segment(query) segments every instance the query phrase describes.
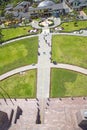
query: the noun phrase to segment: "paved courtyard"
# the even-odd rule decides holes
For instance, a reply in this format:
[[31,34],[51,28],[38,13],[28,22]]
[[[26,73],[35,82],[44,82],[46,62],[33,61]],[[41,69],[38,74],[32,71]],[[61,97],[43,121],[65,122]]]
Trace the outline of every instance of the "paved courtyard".
[[[53,99],[47,99],[45,100],[44,109],[44,121],[41,125],[37,124],[36,126],[37,114],[38,108],[41,108],[38,105],[40,101],[38,101],[35,99],[12,99],[13,105],[9,99],[6,99],[6,102],[4,99],[0,99],[0,110],[2,111],[6,111],[8,115],[9,119],[10,117],[12,108],[14,111],[13,117],[11,123],[11,128],[10,126],[9,130],[81,130],[78,126],[77,122],[76,113],[81,109],[87,109],[87,98],[85,98],[85,99],[81,97],[82,98],[75,98],[72,100],[71,98],[67,98],[57,99],[59,98]],[[22,116],[21,114],[19,119],[18,119],[16,124],[14,124],[15,117],[18,105],[20,107],[22,111]]]
[[81,109],[87,109],[87,99],[85,100],[84,100],[81,98],[74,98],[73,100],[70,98],[66,98],[64,99],[60,99],[62,100],[56,99],[52,99],[50,100],[48,108],[45,113],[45,123],[48,123],[54,126],[56,127],[54,128],[60,128],[61,130],[65,129],[63,130],[80,130],[80,128],[78,126],[76,115],[77,112]]

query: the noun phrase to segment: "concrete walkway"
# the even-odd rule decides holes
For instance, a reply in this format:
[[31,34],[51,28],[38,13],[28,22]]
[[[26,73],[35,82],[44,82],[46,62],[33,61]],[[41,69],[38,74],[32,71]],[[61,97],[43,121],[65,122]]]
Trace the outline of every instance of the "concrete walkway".
[[3,45],[11,43],[17,41],[28,38],[32,37],[36,37],[40,35],[38,33],[37,35],[33,35],[22,37],[15,39],[7,41],[1,44]]
[[38,62],[37,77],[37,98],[41,99],[43,98],[47,98],[49,97],[49,93],[50,79],[50,59],[51,55],[50,57],[51,45],[51,36],[52,35],[48,34],[47,35],[48,31],[47,29],[47,33],[45,29],[45,34],[40,34],[39,39],[39,45],[40,47],[38,51],[39,51],[40,55],[39,57],[38,55]]
[[74,71],[84,74],[86,74],[87,76],[87,69],[76,66],[67,64],[63,64],[57,63],[59,64],[55,65],[53,63],[49,64],[52,65],[49,67],[54,68],[60,68]]
[[38,56],[38,61],[37,76],[37,97],[40,101],[40,111],[41,123],[44,123],[44,112],[46,99],[49,97],[50,81],[50,59],[51,43],[51,35],[49,33],[49,29],[45,29],[45,31],[44,29],[41,35],[40,33],[39,40],[39,48],[38,50],[40,54],[40,56]]
[[[54,25],[52,26],[47,27],[49,28],[55,27],[61,24],[61,22],[60,18],[56,18],[50,17],[52,18],[48,18],[54,21]],[[38,25],[38,21],[33,21],[31,24],[32,27],[39,29],[44,29],[46,27],[41,27]]]
[[1,75],[0,78],[0,80],[2,80],[11,76],[18,73],[22,74],[22,72],[33,69],[36,69],[37,68],[37,64],[35,65],[31,64],[33,65],[24,66],[13,70]]
[[[0,80],[2,80],[11,76],[18,73],[22,74],[22,72],[33,69],[36,69],[41,65],[39,64],[32,65],[34,64],[30,65],[29,65],[18,68],[8,72],[4,74],[0,75]],[[59,64],[55,65],[52,63],[50,63],[49,68],[59,68],[66,69],[78,72],[84,74],[86,74],[87,76],[87,69],[80,67],[72,65],[67,64],[63,64],[57,63]]]
[[65,35],[78,36],[85,36],[83,37],[87,36],[87,30],[82,30],[82,33],[80,35],[79,31],[75,31],[70,33],[64,33],[56,32],[58,33],[55,32],[51,34],[55,35]]

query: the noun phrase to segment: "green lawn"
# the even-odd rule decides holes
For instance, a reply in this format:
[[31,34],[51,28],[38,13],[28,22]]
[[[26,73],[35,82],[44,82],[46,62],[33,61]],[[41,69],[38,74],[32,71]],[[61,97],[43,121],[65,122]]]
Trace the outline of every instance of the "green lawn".
[[[0,98],[3,98],[2,95],[6,98],[8,98],[7,94],[12,98],[27,98],[25,97],[31,98],[35,98],[36,96],[36,70],[29,70],[31,71],[27,71],[23,74],[17,74],[6,79],[2,81],[0,81],[0,88],[1,86],[0,91]],[[1,89],[2,87],[4,90],[4,91]]]
[[87,28],[87,21],[77,21],[76,27],[74,23],[76,22],[69,22],[63,23],[59,26],[62,27],[65,29],[62,31],[67,31],[67,32],[71,31],[78,30],[85,28]]
[[58,35],[54,35],[52,39],[52,59],[57,62],[59,63],[63,63],[72,64],[86,68],[87,68],[87,37],[73,36]]
[[51,97],[61,97],[76,96],[87,96],[87,76],[82,74],[67,70],[61,69],[52,69],[51,74]]
[[2,29],[3,39],[4,40],[6,41],[7,40],[17,37],[29,34],[28,30],[34,29],[30,26],[26,26],[28,27],[20,27],[14,28]]
[[83,8],[83,10],[86,14],[87,16],[87,8]]
[[12,43],[1,46],[0,47],[0,74],[2,74],[13,69],[21,66],[28,65],[33,63],[37,63],[37,59],[38,47],[38,37],[33,37],[31,38],[25,39],[18,41],[16,41]]

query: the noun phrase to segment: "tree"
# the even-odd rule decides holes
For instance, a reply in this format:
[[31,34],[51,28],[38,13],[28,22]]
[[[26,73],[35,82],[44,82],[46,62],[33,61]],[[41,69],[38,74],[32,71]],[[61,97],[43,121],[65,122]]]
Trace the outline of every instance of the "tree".
[[7,20],[12,22],[14,20],[14,16],[13,13],[9,13],[5,15],[5,17]]
[[2,29],[0,27],[0,45],[2,42],[3,34],[2,33]]
[[9,25],[13,25],[14,23],[14,17],[13,13],[9,13],[5,15],[5,17],[9,23],[7,24]]

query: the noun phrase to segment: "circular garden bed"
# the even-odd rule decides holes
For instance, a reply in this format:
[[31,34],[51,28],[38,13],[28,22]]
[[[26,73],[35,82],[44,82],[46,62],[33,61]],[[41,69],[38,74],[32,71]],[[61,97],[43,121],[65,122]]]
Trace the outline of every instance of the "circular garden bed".
[[40,28],[41,27],[52,26],[54,25],[54,21],[50,19],[44,19],[46,20],[41,20],[39,23]]

